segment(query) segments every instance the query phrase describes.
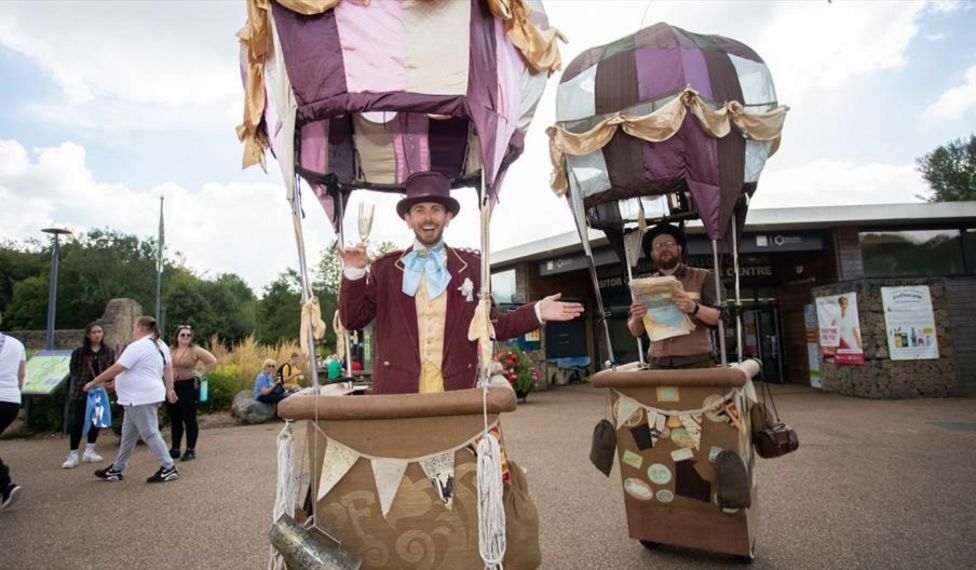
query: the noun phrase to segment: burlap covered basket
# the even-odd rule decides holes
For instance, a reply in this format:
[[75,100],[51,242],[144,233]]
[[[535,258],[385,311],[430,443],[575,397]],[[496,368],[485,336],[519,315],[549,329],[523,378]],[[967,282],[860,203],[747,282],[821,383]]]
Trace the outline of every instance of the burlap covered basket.
[[[323,462],[330,439],[369,457],[359,457],[346,474],[326,495],[316,502],[318,523],[362,559],[364,569],[479,569],[485,567],[479,555],[476,478],[477,459],[470,443],[484,432],[481,390],[473,389],[434,394],[331,396],[294,395],[279,404],[279,415],[286,419],[307,420],[307,443],[311,466],[312,498],[317,497]],[[510,481],[504,489],[507,546],[504,567],[516,569],[538,568],[541,557],[538,539],[538,514],[529,494],[524,472],[509,458]],[[453,504],[449,510],[418,463],[409,463],[387,514],[384,518],[370,458],[412,459],[454,449]],[[488,397],[489,424],[496,423],[502,413],[516,410],[515,394],[508,388],[491,388]],[[315,429],[316,405],[319,420]]]

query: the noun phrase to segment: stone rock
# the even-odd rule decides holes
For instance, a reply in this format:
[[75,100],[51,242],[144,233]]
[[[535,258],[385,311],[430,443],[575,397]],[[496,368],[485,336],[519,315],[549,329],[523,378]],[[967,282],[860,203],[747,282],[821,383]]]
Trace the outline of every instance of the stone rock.
[[103,344],[112,347],[119,355],[124,347],[129,343],[135,321],[142,315],[141,305],[133,299],[125,298],[116,298],[109,301],[106,306],[103,314],[99,321],[102,325],[104,332]]
[[231,407],[231,414],[243,423],[250,424],[254,424],[267,422],[275,417],[275,406],[254,400],[253,392],[245,390],[238,393],[234,398]]

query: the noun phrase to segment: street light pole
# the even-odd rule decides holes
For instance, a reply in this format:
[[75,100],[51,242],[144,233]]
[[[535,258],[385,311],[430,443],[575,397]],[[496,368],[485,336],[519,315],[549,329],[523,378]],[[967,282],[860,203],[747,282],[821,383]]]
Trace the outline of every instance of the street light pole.
[[71,235],[70,229],[52,228],[41,229],[41,231],[52,235],[54,242],[53,246],[49,290],[49,296],[47,318],[47,326],[45,350],[54,350],[55,316],[56,318],[56,299],[60,244],[59,239],[60,235]]

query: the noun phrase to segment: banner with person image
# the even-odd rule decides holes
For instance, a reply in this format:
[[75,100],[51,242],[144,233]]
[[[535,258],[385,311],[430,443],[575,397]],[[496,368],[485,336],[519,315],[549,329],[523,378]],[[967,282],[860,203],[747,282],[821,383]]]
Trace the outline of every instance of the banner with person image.
[[825,361],[845,365],[859,365],[864,363],[864,358],[860,327],[858,315],[856,294],[851,292],[843,294],[816,298],[816,302],[820,344],[823,356]]

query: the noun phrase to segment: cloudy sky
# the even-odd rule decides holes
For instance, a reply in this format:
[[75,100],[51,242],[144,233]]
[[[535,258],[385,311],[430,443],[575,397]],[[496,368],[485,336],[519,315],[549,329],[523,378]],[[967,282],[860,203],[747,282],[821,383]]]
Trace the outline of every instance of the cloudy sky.
[[[284,269],[298,265],[288,206],[272,158],[268,175],[256,167],[240,171],[241,149],[233,129],[241,117],[242,94],[235,34],[246,18],[243,0],[106,2],[8,1],[0,2],[0,239],[38,238],[40,228],[59,223],[78,230],[107,227],[148,237],[156,231],[159,195],[166,196],[167,244],[200,274],[237,273],[259,290]],[[749,44],[769,63],[781,101],[791,106],[781,150],[766,166],[754,207],[912,202],[927,188],[914,169],[914,159],[935,147],[976,129],[976,2],[693,2],[581,0],[546,0],[550,20],[570,39],[562,50],[565,63],[586,48],[612,41],[661,20],[696,32],[722,34]],[[544,128],[552,124],[558,74],[551,77],[521,158],[512,168],[492,224],[492,245],[497,250],[572,230],[568,209],[548,190],[549,162]],[[352,200],[377,204],[373,238],[407,244],[411,235],[393,212],[395,198],[362,192]],[[461,191],[462,213],[446,233],[450,244],[478,246],[473,191]],[[306,237],[313,256],[334,236],[318,205],[306,200]],[[355,234],[354,216],[350,217],[349,234]]]

